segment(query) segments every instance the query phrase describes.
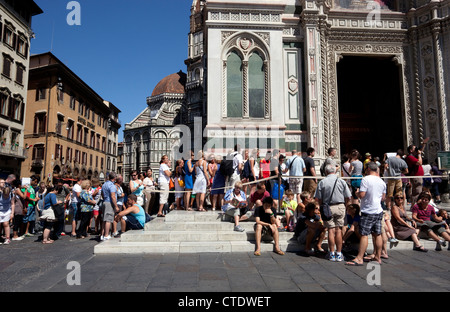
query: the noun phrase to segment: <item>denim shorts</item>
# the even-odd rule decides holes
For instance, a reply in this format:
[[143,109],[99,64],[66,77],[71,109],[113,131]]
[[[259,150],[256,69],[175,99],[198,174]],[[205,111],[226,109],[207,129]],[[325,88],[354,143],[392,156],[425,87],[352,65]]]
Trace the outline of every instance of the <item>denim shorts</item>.
[[34,206],[28,206],[26,215],[24,215],[23,219],[23,223],[25,223],[32,222],[36,220],[36,210]]
[[71,203],[71,207],[73,218],[73,220],[79,220],[77,219],[79,208],[79,203],[77,202],[75,203]]
[[128,215],[123,217],[123,218],[126,222],[126,231],[131,230],[138,230],[143,229],[143,228],[139,221],[132,215]]

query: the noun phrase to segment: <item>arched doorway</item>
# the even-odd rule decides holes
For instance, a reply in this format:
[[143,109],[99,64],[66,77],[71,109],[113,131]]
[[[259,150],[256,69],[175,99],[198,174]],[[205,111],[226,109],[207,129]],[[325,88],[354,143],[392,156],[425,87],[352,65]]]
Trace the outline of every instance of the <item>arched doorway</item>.
[[404,147],[404,125],[402,111],[400,69],[392,59],[392,56],[344,56],[337,65],[338,97],[341,153],[349,153],[352,149],[356,149],[362,154],[369,152],[374,156],[383,157],[384,153],[397,151],[397,149]]

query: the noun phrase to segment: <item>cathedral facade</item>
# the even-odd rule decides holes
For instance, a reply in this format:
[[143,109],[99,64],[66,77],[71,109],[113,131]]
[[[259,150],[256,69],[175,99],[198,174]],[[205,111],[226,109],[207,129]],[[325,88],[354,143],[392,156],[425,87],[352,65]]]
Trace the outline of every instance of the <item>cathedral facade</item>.
[[[430,137],[426,155],[433,162],[438,152],[450,150],[448,114],[450,87],[450,0],[375,0],[193,0],[191,8],[188,58],[184,61],[187,67],[183,91],[179,91],[172,107],[174,93],[166,90],[150,97],[146,110],[126,129],[124,147],[124,169],[140,169],[148,165],[156,167],[159,154],[152,158],[151,153],[161,153],[158,145],[144,145],[154,139],[158,129],[164,129],[163,140],[172,146],[178,146],[181,135],[174,127],[178,122],[190,128],[192,143],[184,150],[201,148],[219,154],[226,154],[237,142],[245,149],[261,148],[262,154],[275,148],[286,154],[293,150],[305,151],[310,146],[315,148],[317,164],[326,157],[327,148],[336,147],[340,156],[354,149],[377,156],[414,144],[419,145],[425,138]],[[161,145],[163,153],[170,152],[167,145]]]
[[324,158],[329,147],[336,147],[341,155],[355,148],[382,157],[384,153],[420,143],[425,137],[430,137],[429,147],[426,151],[430,160],[435,160],[438,151],[449,151],[448,96],[450,89],[450,0],[414,0],[410,1],[320,0],[193,0],[191,12],[191,28],[187,66],[187,106],[195,105],[197,114],[203,116],[204,138],[207,148],[216,152],[227,152],[236,142],[247,148],[257,147],[268,150],[278,148],[285,153],[294,149],[303,151],[309,146],[315,147],[317,159]]

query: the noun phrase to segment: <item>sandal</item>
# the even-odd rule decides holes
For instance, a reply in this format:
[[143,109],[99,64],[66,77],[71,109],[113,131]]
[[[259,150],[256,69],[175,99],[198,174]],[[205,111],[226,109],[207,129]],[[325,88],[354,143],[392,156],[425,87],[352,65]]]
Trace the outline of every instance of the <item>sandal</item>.
[[353,260],[352,261],[346,262],[345,265],[352,266],[362,266],[364,265]]
[[419,246],[417,247],[415,246],[414,245],[413,250],[422,252],[426,252],[429,251],[425,248],[423,247],[425,246]]
[[285,255],[285,253],[281,250],[275,250],[274,252],[279,255]]
[[164,218],[166,216],[162,214],[157,214],[157,217],[161,217]]
[[256,256],[261,256],[261,252],[259,251],[255,251],[254,254]]

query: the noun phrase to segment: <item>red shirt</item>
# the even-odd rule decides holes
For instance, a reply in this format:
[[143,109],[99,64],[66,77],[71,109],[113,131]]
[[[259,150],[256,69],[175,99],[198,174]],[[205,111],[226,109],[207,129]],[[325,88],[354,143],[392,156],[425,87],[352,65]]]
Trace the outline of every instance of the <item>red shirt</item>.
[[417,164],[418,160],[417,158],[416,158],[412,155],[408,155],[405,160],[408,166],[409,174],[411,176],[423,176],[424,174],[424,172],[422,166]]
[[254,203],[258,200],[264,200],[264,198],[269,197],[270,197],[270,193],[267,191],[266,191],[263,193],[262,194],[257,191],[255,191],[252,195],[251,193],[250,200],[253,204]]
[[418,205],[416,204],[411,208],[411,212],[413,213],[417,213],[417,218],[422,220],[425,221],[431,221],[431,215],[435,215],[435,209],[430,205],[429,204],[425,210],[420,209]]
[[271,177],[270,176],[270,160],[262,159],[260,162],[260,177],[265,178]]

